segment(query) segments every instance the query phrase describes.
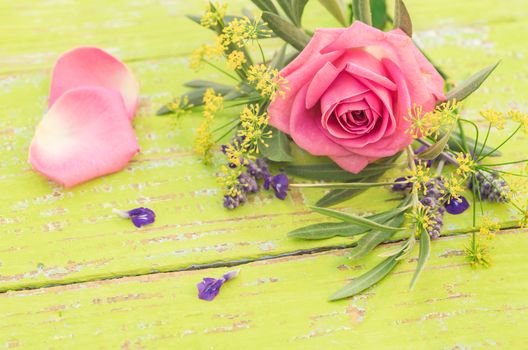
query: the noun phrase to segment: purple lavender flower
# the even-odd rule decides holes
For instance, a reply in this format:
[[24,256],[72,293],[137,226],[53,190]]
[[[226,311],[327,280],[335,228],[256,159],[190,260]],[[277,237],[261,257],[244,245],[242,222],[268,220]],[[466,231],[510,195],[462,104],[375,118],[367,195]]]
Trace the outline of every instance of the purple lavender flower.
[[238,178],[238,180],[241,186],[245,192],[250,193],[254,193],[258,192],[259,188],[258,184],[255,178],[249,174],[247,173],[242,173]]
[[243,204],[247,201],[247,197],[245,192],[242,189],[239,194],[235,196],[227,195],[224,196],[223,203],[224,207],[228,209],[234,209]]
[[410,182],[406,182],[410,179],[407,177],[398,177],[394,182],[396,183],[392,186],[392,190],[395,191],[403,191],[412,187],[412,183]]
[[[480,171],[475,174],[477,189],[474,190],[475,194],[480,195],[480,199],[489,201],[493,202],[504,203],[508,202],[508,196],[511,190],[506,182],[499,177],[496,173],[485,171]],[[468,185],[469,189],[473,189],[473,181],[469,181]]]
[[239,271],[237,270],[228,272],[219,279],[211,278],[209,277],[203,278],[203,281],[197,284],[198,292],[198,297],[203,300],[212,301],[219,293],[220,289],[224,283],[234,278],[238,275]]
[[265,179],[271,177],[268,166],[265,159],[263,158],[258,158],[254,161],[256,162],[251,161],[246,165],[247,167],[247,171],[249,174],[257,179]]
[[141,207],[130,210],[131,211],[126,211],[114,209],[113,212],[124,218],[131,220],[135,226],[139,228],[146,225],[152,224],[155,220],[156,215],[155,215],[154,211],[148,208]]
[[289,185],[289,180],[286,174],[285,173],[281,173],[279,174],[274,176],[269,180],[269,184],[274,191],[277,198],[283,200],[286,198]]
[[462,213],[468,209],[470,205],[469,204],[465,197],[461,196],[460,195],[460,199],[452,199],[447,203],[444,205],[448,213],[455,215],[461,214]]

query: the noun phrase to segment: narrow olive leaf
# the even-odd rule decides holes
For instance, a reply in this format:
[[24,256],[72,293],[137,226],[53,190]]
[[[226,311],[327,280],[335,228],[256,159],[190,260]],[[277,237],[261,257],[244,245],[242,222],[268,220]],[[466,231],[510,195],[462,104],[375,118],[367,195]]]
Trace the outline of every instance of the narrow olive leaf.
[[432,160],[438,157],[444,150],[447,144],[451,137],[452,131],[453,133],[453,128],[451,128],[446,134],[442,136],[439,140],[424,151],[420,153],[417,155],[420,159],[427,160]]
[[346,13],[342,0],[319,0],[319,1],[326,9],[342,26],[346,27],[350,24],[347,21],[346,17]]
[[301,27],[302,22],[302,18],[306,4],[307,4],[308,0],[291,0],[292,2],[292,14],[295,19],[294,23],[296,23],[298,27]]
[[400,28],[404,32],[410,37],[412,37],[412,23],[411,18],[403,1],[404,0],[396,0],[395,5],[394,28]]
[[[462,143],[462,137],[459,132],[455,130],[452,134],[451,138],[450,138],[448,143],[449,147],[452,151],[459,152],[465,152],[461,147]],[[465,136],[465,141],[469,149],[474,149],[475,144],[476,140],[470,137]],[[495,147],[492,147],[485,144],[483,153],[485,154],[489,153],[493,151]],[[497,150],[490,156],[500,156],[503,154]],[[483,145],[481,142],[477,142],[477,149],[481,149]]]
[[[301,184],[298,183],[294,184],[290,184],[291,187],[306,188],[316,188],[339,189],[358,189],[376,187],[381,187],[392,186],[396,184],[395,182],[346,182],[342,183],[313,183],[305,184],[307,183]],[[398,184],[407,183],[403,181],[402,182],[398,182]]]
[[356,19],[368,25],[372,25],[372,16],[370,6],[370,0],[353,0],[353,5],[354,15]]
[[212,88],[216,91],[229,91],[237,89],[235,87],[206,80],[193,80],[188,82],[187,82],[183,85],[190,88]]
[[260,10],[270,12],[276,14],[278,14],[278,10],[277,9],[271,0],[251,0]]
[[370,3],[372,15],[372,25],[377,28],[382,30],[385,29],[388,20],[386,0],[370,0]]
[[324,223],[319,223],[306,226],[292,231],[288,233],[289,237],[308,240],[318,240],[327,239],[340,236],[343,237],[348,237],[365,233],[369,228],[359,226],[355,224],[341,222],[337,223],[331,222],[326,222]]
[[[372,250],[382,243],[388,240],[393,236],[395,232],[373,231],[367,233],[359,239],[356,246],[349,251],[348,258],[352,260],[358,260],[364,257],[369,254]],[[404,220],[404,215],[398,215],[394,217],[394,218],[387,222],[387,224],[397,226],[401,226]]]
[[[332,190],[316,202],[316,206],[321,207],[326,207],[334,205],[343,202],[352,198],[362,193],[369,188],[362,188],[360,189],[338,189]],[[381,174],[370,177],[367,177],[358,181],[360,182],[365,182],[374,181],[378,180]]]
[[310,36],[309,36],[302,30],[298,28],[294,25],[288,22],[279,16],[273,13],[264,11],[262,16],[263,16],[264,21],[268,23],[269,28],[278,36],[301,52],[310,40]]
[[271,61],[270,62],[270,66],[277,69],[281,69],[284,67],[284,63],[286,55],[287,44],[284,44],[280,49],[276,51]]
[[500,60],[498,62],[485,68],[472,76],[461,84],[448,92],[446,96],[446,100],[448,101],[452,100],[461,101],[469,96],[481,86],[483,82],[484,82],[500,63]]
[[259,147],[260,153],[265,157],[273,161],[280,162],[290,162],[294,160],[293,156],[291,155],[290,142],[288,136],[284,133],[275,128],[268,126],[266,130],[271,130],[272,133],[270,138],[266,140],[266,145],[261,144]]
[[379,264],[372,269],[360,276],[356,278],[350,283],[343,288],[332,295],[329,299],[331,301],[339,300],[345,298],[353,296],[359,293],[372,286],[383,279],[384,277],[388,275],[399,262],[399,261],[395,259],[399,256],[395,255],[385,259]]
[[[337,223],[332,223],[329,222],[325,223],[321,223],[309,225],[292,231],[288,233],[288,237],[311,240],[317,240],[326,239],[338,236],[347,237],[362,234],[370,230],[370,228],[351,223],[345,223],[341,222]],[[370,220],[380,223],[385,223],[397,215],[401,214],[404,208],[397,208],[395,209],[372,215],[367,217]]]
[[415,272],[411,281],[410,288],[411,290],[415,284],[425,265],[425,264],[429,257],[430,253],[430,238],[428,233],[423,229],[420,235],[420,249],[417,268],[416,268]]
[[320,164],[288,165],[284,170],[289,174],[312,180],[327,181],[340,181],[344,182],[348,181],[365,179],[365,177],[383,173],[388,170],[394,167],[394,164],[372,164],[370,165],[358,174],[354,174],[344,170],[335,163],[318,163]]
[[332,209],[317,207],[309,207],[313,210],[321,214],[341,220],[345,222],[352,223],[372,229],[383,231],[388,231],[393,232],[398,231],[402,229],[401,227],[395,227],[382,224],[376,222],[365,217],[358,216],[353,214],[349,214],[338,211]]

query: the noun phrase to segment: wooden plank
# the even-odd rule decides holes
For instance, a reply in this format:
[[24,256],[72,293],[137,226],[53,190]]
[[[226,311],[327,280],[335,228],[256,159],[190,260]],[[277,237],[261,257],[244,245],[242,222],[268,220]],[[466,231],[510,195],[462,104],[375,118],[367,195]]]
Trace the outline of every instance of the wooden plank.
[[[380,258],[374,257],[351,264],[342,251],[269,260],[242,265],[239,277],[225,285],[217,299],[212,302],[197,300],[195,285],[205,276],[219,276],[229,270],[217,269],[151,275],[0,294],[1,313],[0,344],[7,348],[103,349],[240,349],[244,348],[279,349],[421,349],[523,349],[527,343],[528,310],[526,269],[528,265],[524,252],[528,249],[528,231],[508,231],[500,234],[492,241],[494,265],[489,269],[472,269],[465,261],[461,249],[467,241],[467,237],[445,238],[433,242],[431,259],[413,292],[407,289],[417,260],[411,258],[399,265],[392,276],[363,294],[347,300],[330,303],[325,300],[335,290],[376,263]],[[375,251],[381,253],[394,248],[389,245]]]
[[[186,58],[144,59],[130,64],[142,87],[140,112],[134,123],[143,150],[124,171],[69,190],[58,187],[32,172],[26,162],[27,150],[35,127],[45,110],[49,84],[48,71],[12,74],[0,78],[0,214],[3,235],[0,253],[0,291],[14,289],[160,271],[173,271],[194,265],[283,254],[305,249],[352,244],[350,239],[336,239],[320,242],[304,242],[287,239],[286,233],[295,228],[324,219],[306,210],[323,192],[313,190],[293,191],[285,203],[274,199],[270,193],[263,193],[251,200],[250,204],[233,212],[226,211],[220,204],[221,197],[214,175],[214,168],[203,166],[191,152],[193,135],[199,115],[192,115],[175,122],[153,116],[157,107],[182,90],[181,83],[199,77],[218,78],[212,71],[204,71],[200,76],[186,69]],[[423,18],[437,18],[436,7],[416,3],[411,8],[423,8],[417,28],[418,37],[446,69],[463,78],[472,73],[476,66],[485,66],[497,57],[504,57],[504,61],[497,73],[467,105],[469,112],[482,105],[493,105],[503,109],[512,101],[522,101],[528,82],[518,70],[527,67],[522,58],[528,50],[516,41],[527,23],[520,21],[491,24],[474,22],[467,28],[458,14],[453,14],[455,24],[443,27],[443,17],[428,22]],[[25,15],[38,16],[15,8],[28,3],[17,2],[7,6],[13,11],[0,11],[2,29],[9,33],[7,40],[15,46],[16,37],[20,36],[20,49],[40,52],[39,22],[23,21]],[[116,218],[111,212],[112,208],[126,209],[142,205],[152,207],[158,214],[157,225],[137,231],[127,222]],[[379,188],[345,204],[357,213],[387,208],[392,194]],[[148,7],[146,2],[137,2],[142,5],[135,15],[134,10],[116,11],[118,18],[131,18],[137,15],[145,21],[161,16],[158,28],[166,28],[168,20],[185,12],[165,11],[163,7]],[[71,29],[76,23],[72,13],[89,11],[92,2],[82,2],[76,7],[70,4],[57,13],[37,4],[34,9],[42,20],[63,18],[65,28]],[[95,44],[109,45],[119,32],[107,36],[93,27],[108,20],[108,13],[85,19],[86,33],[102,39]],[[74,44],[41,30],[43,40],[49,40],[54,53],[41,65],[48,67],[60,51]],[[25,62],[14,46],[9,46],[0,66],[12,71]],[[447,232],[466,231],[471,226],[469,214],[446,218]],[[516,222],[509,210],[495,206],[485,206],[509,225]],[[528,141],[523,135],[519,143],[506,149],[505,159],[515,159],[519,148],[527,147]],[[124,49],[116,52],[133,61],[134,57],[128,41],[115,43]],[[135,33],[145,52],[153,52],[148,37]],[[38,26],[30,30],[35,36],[25,38],[25,26]],[[37,70],[41,66],[38,59],[31,59],[30,67]],[[317,12],[310,8],[309,23],[314,23]],[[494,133],[493,141],[504,137],[504,133]],[[462,39],[448,45],[457,33]],[[388,175],[389,180],[400,173],[396,170]],[[189,46],[193,36],[182,39]],[[184,26],[177,20],[174,27]],[[482,2],[482,10],[490,2]],[[14,64],[6,59],[12,56]]]

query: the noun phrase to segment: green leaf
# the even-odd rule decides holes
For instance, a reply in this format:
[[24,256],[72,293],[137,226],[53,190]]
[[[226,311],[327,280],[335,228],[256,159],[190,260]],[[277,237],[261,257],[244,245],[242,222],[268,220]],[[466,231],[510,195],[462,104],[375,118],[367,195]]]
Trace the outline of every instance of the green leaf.
[[332,295],[329,299],[331,301],[339,300],[345,298],[355,295],[359,293],[372,286],[383,279],[399,262],[397,259],[398,255],[394,255],[384,260],[379,264],[372,269],[368,271],[362,275],[356,278],[350,283],[343,288]]
[[370,6],[370,0],[353,0],[353,10],[355,18],[360,21],[368,25],[372,25],[372,16]]
[[[395,232],[380,231],[376,230],[367,233],[359,239],[356,246],[352,248],[349,252],[348,258],[352,260],[357,260],[362,258],[369,254],[372,250],[382,243],[388,240],[393,236]],[[397,215],[390,220],[386,222],[388,225],[395,226],[401,226],[404,220],[404,215]]]
[[386,0],[370,0],[370,3],[372,15],[372,25],[377,28],[382,30],[385,29],[387,21],[387,11]]
[[393,232],[398,231],[403,229],[400,227],[395,227],[382,224],[376,222],[365,217],[358,216],[353,214],[349,214],[338,211],[332,209],[317,207],[311,207],[311,209],[321,214],[341,220],[345,222],[352,223],[372,229],[383,231],[388,231]]
[[260,10],[270,12],[276,14],[278,14],[278,10],[277,9],[271,0],[251,0]]
[[263,145],[259,145],[259,148],[261,155],[273,161],[280,162],[290,162],[294,159],[291,153],[290,145],[290,141],[287,135],[274,127],[268,126],[267,130],[271,130],[272,134],[271,138],[266,140],[267,146]]
[[319,0],[319,1],[326,9],[339,23],[345,27],[349,25],[346,18],[346,13],[342,0]]
[[457,101],[461,101],[468,97],[482,85],[482,84],[496,68],[501,61],[487,67],[475,74],[458,86],[448,92],[446,96],[447,101],[456,99]]
[[[309,225],[292,231],[288,233],[288,236],[301,239],[314,240],[326,239],[338,236],[347,237],[362,234],[370,230],[368,227],[351,223],[342,222],[336,223],[327,222],[325,223],[321,223]],[[380,223],[384,223],[402,213],[401,207],[396,209],[387,211],[366,217],[370,220]]]
[[403,1],[401,0],[396,0],[395,5],[394,28],[400,28],[404,32],[410,37],[412,37],[412,23],[411,18]]
[[318,163],[320,164],[288,165],[284,170],[289,174],[305,178],[306,179],[324,181],[343,181],[360,180],[366,177],[382,173],[394,167],[394,164],[376,164],[374,163],[368,166],[358,174],[354,174],[344,170],[335,163]]
[[298,27],[301,27],[303,13],[308,0],[292,0],[292,14],[295,19],[294,24],[295,22]]
[[285,66],[285,62],[286,54],[287,44],[284,44],[280,49],[276,51],[270,63],[270,66],[274,68],[281,69]]
[[187,82],[183,85],[190,88],[203,88],[207,89],[208,88],[212,88],[216,91],[227,91],[236,90],[236,88],[235,87],[206,80],[194,80]]
[[362,234],[369,230],[368,228],[362,227],[355,224],[341,222],[337,223],[329,222],[324,222],[306,226],[292,231],[288,233],[288,236],[294,238],[310,240],[319,240],[331,238],[339,236],[346,237]]
[[427,160],[432,160],[438,157],[444,150],[447,144],[451,137],[452,131],[453,133],[453,128],[451,128],[446,134],[442,136],[439,140],[424,151],[420,153],[417,155],[420,159]]
[[301,52],[310,40],[310,36],[309,36],[303,31],[292,24],[283,19],[279,16],[273,13],[264,11],[262,16],[263,16],[264,21],[268,23],[269,28],[278,36]]
[[420,235],[420,249],[417,268],[416,268],[415,272],[411,281],[410,288],[411,289],[413,288],[417,280],[423,269],[425,264],[429,257],[430,253],[430,238],[428,233],[423,229]]

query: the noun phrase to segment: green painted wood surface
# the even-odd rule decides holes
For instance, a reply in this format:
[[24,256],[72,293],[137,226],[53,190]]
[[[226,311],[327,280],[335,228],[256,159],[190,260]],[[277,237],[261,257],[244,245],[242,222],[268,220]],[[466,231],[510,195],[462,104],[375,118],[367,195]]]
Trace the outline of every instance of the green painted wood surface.
[[[525,261],[526,233],[505,233],[495,242],[495,267],[477,273],[464,264],[461,254],[466,237],[448,238],[432,243],[432,259],[413,293],[406,291],[413,265],[406,263],[389,280],[360,297],[339,303],[329,304],[324,299],[347,279],[373,263],[377,256],[348,267],[341,251],[258,262],[243,267],[243,273],[213,304],[196,301],[194,286],[201,277],[221,274],[225,269],[179,273],[157,274],[203,264],[244,262],[307,250],[349,245],[355,241],[343,238],[317,242],[288,240],[287,231],[325,219],[305,209],[323,193],[317,190],[294,190],[284,203],[265,193],[253,198],[250,204],[234,212],[223,210],[213,168],[204,166],[192,153],[193,131],[201,117],[197,114],[175,121],[153,116],[157,107],[182,91],[183,82],[200,77],[219,78],[217,73],[207,70],[197,74],[187,69],[187,54],[211,35],[182,17],[186,13],[199,13],[202,3],[186,1],[25,1],[0,2],[0,292],[62,284],[67,286],[1,294],[0,348],[94,348],[94,338],[100,348],[166,348],[176,343],[184,348],[230,348],[228,344],[254,345],[255,339],[269,348],[311,348],[335,345],[349,349],[358,344],[363,348],[397,348],[402,342],[415,349],[488,348],[516,349],[527,343],[521,330],[527,327]],[[33,132],[46,107],[50,70],[59,53],[78,45],[102,46],[128,63],[141,83],[141,107],[134,124],[142,150],[124,171],[66,191],[32,172],[25,158]],[[527,110],[528,64],[524,33],[528,25],[528,4],[523,0],[515,0],[499,8],[493,0],[427,2],[414,0],[405,2],[414,18],[416,39],[449,74],[459,82],[477,70],[501,58],[503,62],[495,74],[465,105],[465,112],[474,116],[481,107],[504,109],[516,106]],[[139,230],[112,214],[112,208],[126,209],[140,205],[152,207],[159,216],[155,225]],[[358,212],[388,208],[391,193],[378,188],[338,207]],[[336,25],[330,17],[322,15],[317,0],[310,1],[306,19],[307,27]],[[471,231],[470,214],[446,219],[446,234]],[[516,159],[528,145],[528,138],[523,134],[505,150],[504,159]],[[505,227],[517,224],[512,212],[502,207],[487,205],[486,211],[501,219]],[[228,0],[231,8],[240,8],[249,1]],[[505,137],[507,130],[492,135],[493,143]],[[109,278],[132,275],[146,276],[103,281]],[[400,173],[397,168],[387,178]]]
[[[251,204],[233,212],[222,209],[214,169],[202,165],[191,150],[194,129],[200,116],[193,115],[176,122],[154,116],[154,111],[170,97],[183,91],[182,82],[199,77],[217,78],[216,72],[204,71],[198,75],[186,68],[188,53],[209,35],[182,17],[184,13],[201,11],[201,6],[180,1],[157,3],[139,1],[130,6],[117,0],[97,11],[93,1],[36,3],[22,1],[2,4],[0,27],[3,42],[0,54],[0,135],[0,198],[0,221],[3,231],[3,243],[0,252],[0,290],[42,286],[49,284],[180,269],[191,265],[283,254],[304,249],[354,243],[346,238],[311,243],[287,239],[286,234],[289,230],[323,219],[305,209],[322,193],[314,190],[293,191],[286,202],[274,201],[271,194],[263,194],[251,200]],[[36,125],[45,110],[50,68],[59,53],[73,46],[83,44],[100,45],[128,62],[141,83],[141,108],[134,122],[142,151],[123,172],[87,183],[72,190],[64,190],[31,171],[26,161],[27,149]],[[521,14],[527,10],[524,1],[515,2],[518,11],[485,12],[493,2],[468,2],[466,6],[475,6],[488,18],[461,17],[457,1],[447,2],[443,10],[436,5],[410,1],[409,6],[416,14],[417,39],[452,76],[462,79],[500,57],[504,60],[496,75],[466,105],[470,113],[482,106],[494,106],[504,109],[514,102],[522,104],[527,85],[525,56],[528,49],[516,43],[526,23]],[[111,213],[112,208],[129,208],[147,204],[159,214],[156,225],[138,231]],[[391,194],[379,188],[345,204],[353,210],[386,208]],[[447,218],[447,230],[453,232],[470,229],[469,215]],[[308,10],[307,23],[334,24],[330,18],[320,18],[317,2],[313,2]],[[525,147],[528,143],[524,135],[518,143],[505,152],[505,160],[516,156],[516,147]],[[514,223],[510,212],[497,207],[489,207],[506,222]],[[233,8],[240,7],[242,1],[230,2]],[[493,134],[494,141],[500,139],[501,134]],[[397,170],[386,177],[393,178]]]
[[[262,261],[242,266],[239,277],[226,284],[218,298],[212,302],[196,300],[196,283],[204,276],[219,276],[228,269],[216,269],[151,275],[0,294],[2,318],[0,325],[0,346],[15,348],[114,349],[303,349],[525,349],[527,344],[528,308],[525,252],[528,247],[528,231],[510,231],[497,235],[494,245],[494,267],[487,270],[474,270],[466,264],[461,249],[468,237],[444,238],[435,242],[435,250],[419,283],[412,292],[407,289],[417,261],[410,259],[396,268],[395,273],[381,284],[352,299],[331,303],[325,299],[349,279],[361,273],[378,261],[376,256],[351,265],[341,251]],[[388,246],[375,252],[380,253],[394,247]]]

